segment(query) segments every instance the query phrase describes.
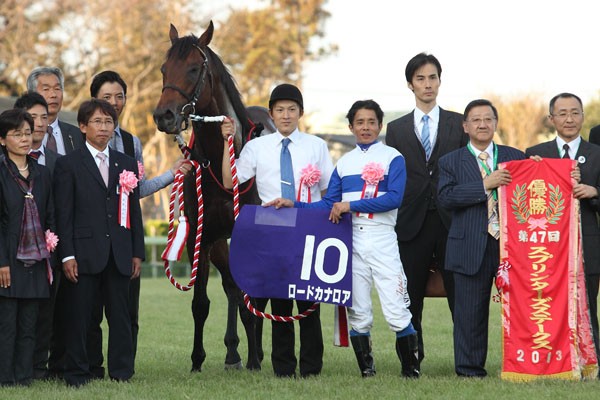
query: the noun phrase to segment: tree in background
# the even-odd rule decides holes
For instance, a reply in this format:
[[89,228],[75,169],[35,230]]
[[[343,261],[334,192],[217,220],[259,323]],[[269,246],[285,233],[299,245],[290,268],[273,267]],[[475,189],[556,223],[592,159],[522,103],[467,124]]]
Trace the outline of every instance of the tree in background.
[[546,135],[550,132],[550,128],[547,122],[547,108],[541,96],[528,94],[523,96],[508,98],[501,98],[495,95],[488,96],[497,109],[499,116],[497,134],[499,141],[503,144],[523,150],[542,141],[540,135]]
[[246,103],[250,105],[267,105],[271,89],[278,83],[287,82],[302,87],[302,70],[306,61],[314,61],[331,54],[337,50],[336,45],[326,44],[315,46],[313,39],[321,39],[325,36],[324,25],[330,14],[323,7],[327,0],[272,0],[265,7],[256,9],[243,8],[231,11],[229,16],[216,31],[214,39],[215,47],[236,78],[240,91],[245,97]]
[[[177,146],[167,140],[165,134],[157,132],[151,116],[161,92],[162,82],[160,67],[170,43],[168,36],[169,22],[173,22],[182,34],[200,33],[210,18],[201,19],[197,1],[160,0],[150,1],[128,0],[109,0],[86,2],[78,0],[3,0],[0,4],[0,95],[20,95],[25,89],[26,78],[33,68],[43,65],[59,66],[65,74],[65,96],[63,109],[76,110],[81,102],[90,96],[89,87],[92,77],[100,71],[108,69],[118,71],[128,84],[127,105],[121,117],[121,124],[142,140],[147,174],[153,176],[168,169],[180,154]],[[324,37],[324,22],[330,16],[322,7],[326,0],[272,0],[264,8],[251,11],[231,9],[229,18],[215,32],[216,49],[231,68],[240,85],[240,90],[249,104],[266,105],[272,85],[281,81],[293,82],[301,86],[303,65],[306,61],[315,60],[333,50],[332,46],[313,49],[311,39]],[[164,218],[168,215],[169,192],[163,190],[142,202],[145,217]]]
[[584,105],[584,122],[581,133],[583,137],[587,140],[591,129],[592,128],[600,124],[600,91],[597,97],[593,99]]

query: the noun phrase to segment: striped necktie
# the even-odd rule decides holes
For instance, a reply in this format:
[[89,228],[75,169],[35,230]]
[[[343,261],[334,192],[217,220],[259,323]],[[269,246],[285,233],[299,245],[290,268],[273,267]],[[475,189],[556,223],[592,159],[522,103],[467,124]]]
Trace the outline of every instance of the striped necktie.
[[[500,236],[499,231],[498,208],[498,201],[494,198],[493,194],[493,190],[490,190],[487,197],[488,219],[488,233],[496,239],[499,239]],[[486,152],[481,152],[478,157],[481,160],[482,164],[487,165],[488,153]],[[484,179],[489,175],[483,166],[480,166],[481,174]]]
[[426,158],[426,160],[429,160],[431,153],[432,149],[431,144],[430,133],[428,121],[430,117],[426,114],[422,116],[423,126],[421,136],[421,141],[425,152]]

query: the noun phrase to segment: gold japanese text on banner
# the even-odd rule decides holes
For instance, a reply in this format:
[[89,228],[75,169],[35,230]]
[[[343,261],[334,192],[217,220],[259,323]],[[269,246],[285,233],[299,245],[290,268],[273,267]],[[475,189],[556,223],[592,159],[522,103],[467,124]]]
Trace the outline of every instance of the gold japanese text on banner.
[[501,233],[500,265],[496,283],[502,295],[503,349],[503,363],[501,377],[508,380],[521,381],[543,378],[578,379],[596,376],[598,369],[594,345],[591,332],[583,266],[579,214],[579,202],[571,196],[573,185],[570,174],[576,163],[571,160],[545,159],[540,162],[529,160],[508,162],[499,166],[510,170],[512,182],[498,190]]

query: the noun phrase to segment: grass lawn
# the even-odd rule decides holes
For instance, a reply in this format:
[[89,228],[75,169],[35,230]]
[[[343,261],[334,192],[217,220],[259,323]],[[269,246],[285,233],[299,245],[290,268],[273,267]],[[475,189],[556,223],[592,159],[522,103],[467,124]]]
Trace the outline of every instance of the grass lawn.
[[[445,299],[426,299],[424,316],[426,358],[422,365],[422,377],[418,380],[407,380],[400,377],[400,364],[394,351],[394,337],[385,324],[375,295],[375,326],[372,332],[377,375],[369,379],[361,379],[352,348],[337,348],[332,345],[333,331],[333,305],[322,305],[322,318],[325,346],[324,367],[321,377],[304,380],[278,379],[273,376],[270,360],[270,323],[265,324],[264,344],[266,353],[262,372],[224,371],[225,349],[223,343],[225,324],[225,298],[218,278],[212,275],[209,286],[212,305],[205,333],[207,357],[201,373],[190,373],[193,326],[191,311],[192,294],[177,291],[164,277],[143,279],[140,318],[140,329],[136,373],[131,383],[115,383],[108,380],[94,382],[79,390],[67,388],[62,382],[36,382],[29,388],[0,388],[0,400],[17,399],[37,400],[68,399],[296,399],[308,400],[336,398],[355,399],[403,399],[407,398],[480,399],[512,398],[535,399],[596,399],[600,397],[600,381],[575,382],[544,381],[522,384],[500,381],[500,317],[498,304],[492,304],[490,323],[490,341],[487,365],[489,378],[473,380],[460,379],[455,376],[453,366],[452,328]],[[245,363],[246,349],[246,338],[241,336],[240,351]],[[239,322],[239,331],[244,332]]]

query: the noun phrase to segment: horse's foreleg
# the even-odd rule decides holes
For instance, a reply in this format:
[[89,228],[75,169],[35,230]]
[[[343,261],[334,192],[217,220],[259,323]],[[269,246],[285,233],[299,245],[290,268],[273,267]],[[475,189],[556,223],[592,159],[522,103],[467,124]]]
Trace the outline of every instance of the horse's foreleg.
[[[208,273],[209,271],[208,256],[210,249],[201,248],[199,258],[197,277],[194,287],[194,294],[192,302],[192,312],[194,320],[194,338],[193,351],[191,356],[192,362],[192,372],[200,372],[203,363],[206,357],[206,353],[203,344],[203,332],[204,326],[209,314],[210,305],[210,301],[207,295]],[[187,253],[193,255],[193,251]]]
[[213,264],[219,271],[221,275],[223,288],[227,298],[227,322],[224,343],[227,350],[225,360],[225,369],[242,369],[242,362],[238,351],[239,339],[237,331],[237,299],[239,290],[234,282],[229,269],[229,263],[228,246],[226,240],[220,240],[215,242],[212,249],[210,258]]
[[[262,340],[263,336],[263,329],[264,319],[256,317],[254,317],[256,320],[255,326],[256,348],[257,356],[260,363],[262,363],[264,356],[263,344]],[[251,301],[254,307],[259,311],[264,312],[266,308],[268,302],[268,298],[253,298]],[[244,308],[246,308],[244,304]]]

